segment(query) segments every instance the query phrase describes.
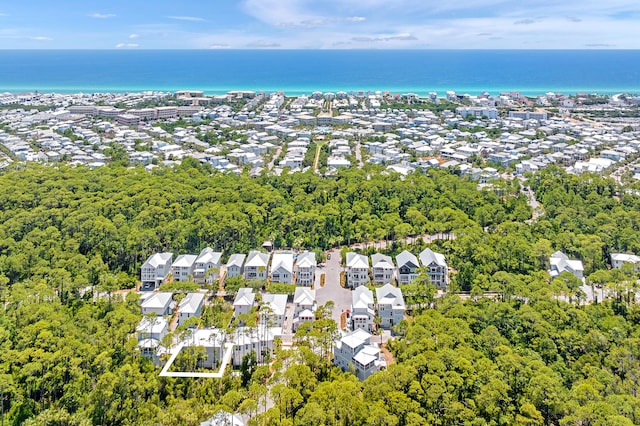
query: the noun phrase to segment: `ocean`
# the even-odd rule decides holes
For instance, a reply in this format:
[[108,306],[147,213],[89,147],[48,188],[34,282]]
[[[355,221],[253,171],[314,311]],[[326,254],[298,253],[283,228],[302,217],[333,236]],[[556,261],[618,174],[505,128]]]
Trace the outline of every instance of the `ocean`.
[[388,91],[394,93],[414,92],[422,96],[433,90],[442,95],[448,90],[472,94],[515,91],[532,96],[549,92],[572,94],[581,92],[607,94],[624,92],[640,94],[640,50],[0,50],[0,92],[16,93],[33,91],[65,93],[88,92],[174,91],[184,89],[203,90],[207,95],[224,93],[230,90],[281,91],[288,95],[309,94],[314,91]]

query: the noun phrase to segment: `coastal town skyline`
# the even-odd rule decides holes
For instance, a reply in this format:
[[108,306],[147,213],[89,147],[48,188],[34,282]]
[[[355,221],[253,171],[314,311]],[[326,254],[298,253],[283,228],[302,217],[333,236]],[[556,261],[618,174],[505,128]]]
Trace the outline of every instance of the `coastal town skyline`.
[[209,4],[159,1],[151,8],[140,2],[96,2],[66,1],[63,5],[36,0],[26,5],[14,2],[0,5],[0,49],[441,49],[634,49],[638,47],[637,40],[640,9],[636,3],[624,0],[603,3],[570,1],[559,4],[546,1],[529,2],[525,5],[495,0],[467,0],[453,4],[405,0],[389,3],[371,0],[351,4],[335,1],[265,0],[222,1]]

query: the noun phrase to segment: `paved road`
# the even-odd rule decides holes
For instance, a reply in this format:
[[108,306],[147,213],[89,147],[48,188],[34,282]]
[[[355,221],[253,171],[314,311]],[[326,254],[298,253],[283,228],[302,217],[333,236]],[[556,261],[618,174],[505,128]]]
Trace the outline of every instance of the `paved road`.
[[[316,269],[316,280],[315,284],[316,294],[316,300],[318,305],[322,305],[329,301],[333,301],[335,305],[332,313],[332,317],[340,326],[340,315],[345,310],[350,309],[351,301],[351,293],[349,289],[342,288],[340,285],[340,273],[343,269],[340,263],[340,253],[337,248],[329,252],[331,258],[327,260],[325,266]],[[326,273],[325,286],[320,288],[320,274]]]

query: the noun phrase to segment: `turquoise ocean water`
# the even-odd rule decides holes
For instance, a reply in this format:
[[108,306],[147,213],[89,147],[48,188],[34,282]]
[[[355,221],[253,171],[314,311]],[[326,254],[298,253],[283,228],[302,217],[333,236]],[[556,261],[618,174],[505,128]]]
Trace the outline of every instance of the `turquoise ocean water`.
[[493,94],[503,91],[518,91],[526,95],[536,95],[550,91],[571,94],[580,92],[597,93],[640,93],[640,50],[307,50],[15,50],[0,50],[0,92],[16,92],[33,91],[67,93],[72,92],[117,92],[151,90],[170,91],[185,89],[202,89],[207,94],[223,93],[229,90],[282,91],[290,95],[322,91],[381,90],[395,93],[412,92],[425,96],[430,90],[442,93],[447,90],[475,94],[487,91]]

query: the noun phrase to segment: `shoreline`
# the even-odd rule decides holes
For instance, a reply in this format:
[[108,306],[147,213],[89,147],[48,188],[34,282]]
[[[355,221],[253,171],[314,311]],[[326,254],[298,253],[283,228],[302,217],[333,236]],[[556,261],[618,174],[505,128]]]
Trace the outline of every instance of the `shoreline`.
[[308,87],[301,88],[299,87],[287,88],[248,86],[193,87],[175,86],[158,87],[154,88],[133,86],[129,87],[57,87],[0,87],[0,94],[7,93],[14,95],[29,93],[52,94],[110,94],[153,92],[166,92],[173,93],[177,91],[188,90],[203,91],[205,96],[223,95],[233,91],[248,91],[270,93],[277,93],[282,92],[285,96],[296,97],[305,95],[310,96],[313,92],[336,93],[341,91],[349,93],[368,92],[374,93],[378,92],[396,94],[416,93],[421,98],[427,98],[430,92],[436,92],[439,97],[444,97],[448,91],[475,96],[487,93],[494,96],[504,93],[517,93],[526,97],[537,97],[550,92],[574,97],[578,94],[601,95],[614,95],[619,94],[640,95],[640,87],[634,88],[596,88],[588,89],[553,87],[545,88],[508,88],[504,87],[480,88],[464,88],[395,87],[383,88],[361,87],[324,87],[318,86],[314,88]]

